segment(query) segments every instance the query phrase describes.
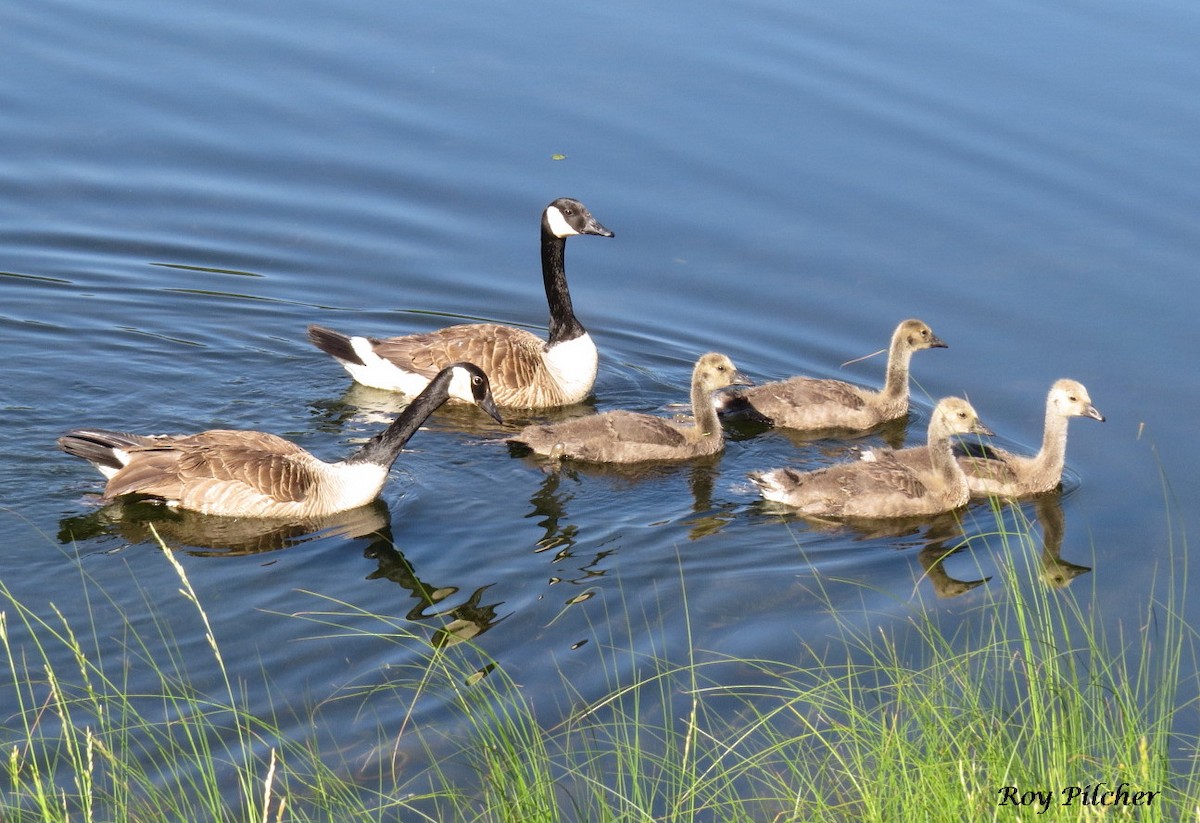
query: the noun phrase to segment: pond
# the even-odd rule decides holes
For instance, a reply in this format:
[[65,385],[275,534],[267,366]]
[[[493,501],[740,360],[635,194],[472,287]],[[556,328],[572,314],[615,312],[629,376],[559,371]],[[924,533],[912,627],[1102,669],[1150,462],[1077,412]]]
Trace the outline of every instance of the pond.
[[[1062,526],[1057,556],[1069,584],[1111,628],[1139,626],[1179,534],[1196,531],[1200,329],[1194,264],[1200,244],[1199,10],[1191,4],[876,3],[612,3],[601,6],[293,2],[93,3],[65,0],[1,10],[0,296],[2,580],[17,600],[118,638],[169,620],[185,658],[209,660],[205,635],[147,525],[155,524],[183,567],[252,709],[313,722],[332,755],[361,763],[413,710],[397,700],[332,699],[387,679],[409,652],[382,639],[332,637],[295,615],[342,605],[413,621],[435,643],[468,637],[532,697],[547,725],[609,687],[611,646],[670,657],[685,650],[798,664],[830,634],[831,608],[852,622],[902,623],[915,609],[953,616],[978,607],[1007,558],[1004,546],[984,540],[932,567],[921,549],[947,538],[922,529],[897,535],[822,529],[764,506],[747,475],[767,467],[828,465],[886,441],[920,442],[937,397],[967,395],[1003,446],[1036,451],[1048,386],[1061,376],[1081,380],[1108,421],[1072,423],[1064,494],[1028,517]],[[150,433],[238,427],[278,433],[331,460],[379,430],[404,404],[397,396],[359,386],[304,337],[308,323],[379,336],[435,329],[467,317],[546,329],[537,235],[541,209],[558,196],[578,197],[616,237],[571,239],[566,262],[576,312],[601,350],[593,408],[680,413],[695,358],[717,349],[758,382],[800,373],[880,385],[883,357],[844,364],[883,348],[899,320],[919,316],[950,346],[913,358],[914,409],[905,427],[851,441],[737,428],[720,458],[633,472],[563,467],[512,454],[502,441],[524,422],[556,416],[519,412],[498,425],[471,408],[441,411],[407,444],[377,505],[325,525],[270,533],[137,505],[100,507],[101,475],[55,448],[61,432],[80,425]],[[992,515],[977,506],[964,529],[983,534]],[[219,673],[197,666],[197,689],[218,686]],[[129,684],[152,674],[131,655]],[[430,700],[420,718],[435,723],[441,708]]]

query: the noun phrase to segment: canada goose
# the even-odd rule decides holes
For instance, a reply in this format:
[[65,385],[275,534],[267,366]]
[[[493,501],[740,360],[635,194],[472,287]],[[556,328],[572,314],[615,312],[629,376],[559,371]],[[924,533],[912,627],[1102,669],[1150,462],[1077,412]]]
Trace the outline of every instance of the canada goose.
[[720,452],[724,446],[721,426],[711,400],[711,391],[730,385],[747,385],[747,381],[726,355],[710,352],[699,358],[692,372],[691,399],[694,423],[680,424],[664,418],[621,410],[570,419],[555,424],[534,424],[526,427],[509,441],[525,445],[536,453],[554,458],[567,458],[598,463],[634,463],[647,461],[682,460]]
[[1061,378],[1052,385],[1047,398],[1043,440],[1040,451],[1032,457],[1020,456],[995,447],[971,444],[958,454],[958,462],[965,472],[972,493],[981,496],[1023,497],[1045,493],[1059,487],[1064,466],[1068,424],[1071,417],[1088,417],[1102,422],[1106,419],[1092,404],[1086,388],[1080,382]]
[[928,429],[928,446],[921,448],[924,460],[907,461],[897,458],[910,450],[884,451],[874,459],[841,464],[806,472],[785,468],[750,474],[751,479],[759,488],[764,498],[798,508],[801,514],[844,518],[879,519],[931,515],[953,510],[968,503],[969,495],[966,478],[952,454],[951,437],[956,434],[991,434],[967,401],[954,397],[941,400],[934,409]]
[[451,397],[475,403],[499,422],[500,418],[485,373],[472,363],[457,363],[442,369],[423,392],[384,430],[343,461],[328,464],[291,442],[272,434],[253,431],[211,430],[191,435],[141,435],[102,430],[74,429],[58,439],[60,449],[91,462],[108,480],[102,499],[109,500],[131,493],[159,498],[169,505],[209,514],[268,518],[319,517],[365,505],[379,496],[391,467],[406,442],[429,415]]
[[923,349],[948,347],[922,320],[908,319],[898,325],[892,336],[889,350],[886,381],[882,390],[874,391],[842,381],[799,376],[723,393],[715,397],[720,414],[752,412],[770,420],[775,426],[810,431],[829,429],[865,430],[907,414],[909,403],[909,365],[913,353]]
[[566,238],[575,235],[614,236],[578,200],[558,198],[547,206],[541,217],[541,254],[544,284],[550,311],[549,341],[526,330],[497,324],[461,324],[426,333],[384,339],[347,335],[312,324],[307,333],[313,344],[338,360],[355,380],[368,386],[413,395],[419,392],[438,370],[455,361],[469,361],[480,365],[489,376],[498,405],[523,408],[544,408],[568,405],[583,400],[593,388],[598,366],[598,356],[594,342],[574,314],[565,275],[564,256]]

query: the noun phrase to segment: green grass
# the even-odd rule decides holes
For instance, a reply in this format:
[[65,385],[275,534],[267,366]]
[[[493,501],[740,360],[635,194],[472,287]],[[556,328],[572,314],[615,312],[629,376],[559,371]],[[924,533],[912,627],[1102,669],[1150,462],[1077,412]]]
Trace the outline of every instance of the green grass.
[[[730,821],[942,821],[1032,819],[1034,810],[1000,805],[1003,787],[1054,792],[1047,820],[1200,820],[1196,741],[1178,735],[1197,718],[1195,637],[1183,619],[1186,545],[1170,545],[1171,574],[1159,581],[1138,625],[1110,633],[1090,608],[1097,595],[1078,582],[1065,590],[1047,586],[1038,574],[1038,533],[1018,508],[995,508],[995,528],[976,538],[1010,559],[974,610],[943,620],[943,610],[916,606],[906,621],[841,621],[837,655],[798,647],[796,662],[717,657],[693,646],[670,656],[655,614],[635,614],[627,603],[605,619],[623,623],[650,644],[646,653],[610,645],[600,651],[608,686],[600,699],[576,693],[564,674],[557,723],[546,727],[524,690],[470,641],[430,644],[421,627],[317,596],[303,631],[352,643],[357,635],[396,643],[407,663],[388,674],[385,684],[344,691],[334,699],[448,706],[452,722],[424,725],[415,711],[397,729],[379,730],[379,750],[404,746],[427,755],[418,768],[384,758],[369,779],[322,750],[315,739],[289,739],[277,718],[251,715],[182,566],[164,549],[197,616],[186,631],[207,637],[209,660],[186,660],[164,618],[151,636],[123,636],[120,655],[154,671],[155,688],[131,691],[127,664],[101,652],[96,625],[71,626],[55,608],[35,614],[0,584],[0,636],[9,676],[0,686],[0,735],[4,760],[1,820],[127,820]],[[1159,793],[1150,807],[1062,805],[1066,788],[1100,782]],[[221,672],[216,692],[200,693],[188,671],[200,664]],[[686,583],[681,572],[677,592],[686,605]]]

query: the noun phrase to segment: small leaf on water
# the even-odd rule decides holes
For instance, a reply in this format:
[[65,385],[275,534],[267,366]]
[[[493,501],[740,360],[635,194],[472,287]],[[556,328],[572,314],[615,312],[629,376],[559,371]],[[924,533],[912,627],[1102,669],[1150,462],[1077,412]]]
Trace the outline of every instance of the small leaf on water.
[[556,161],[565,160],[566,158],[566,154],[556,153],[551,155],[551,159]]

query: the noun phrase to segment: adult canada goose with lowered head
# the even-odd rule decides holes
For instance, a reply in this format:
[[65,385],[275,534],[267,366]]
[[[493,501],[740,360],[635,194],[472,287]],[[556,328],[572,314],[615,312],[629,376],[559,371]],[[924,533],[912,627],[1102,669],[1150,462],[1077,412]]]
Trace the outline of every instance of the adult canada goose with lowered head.
[[885,386],[878,392],[838,380],[799,376],[715,395],[719,413],[728,414],[752,412],[769,419],[776,427],[812,431],[831,429],[865,430],[907,414],[909,405],[909,367],[913,353],[922,349],[948,347],[923,320],[909,319],[899,324],[892,336],[889,350]]
[[566,279],[564,260],[566,238],[577,235],[614,236],[577,200],[559,197],[545,208],[541,220],[541,254],[544,285],[550,312],[548,341],[526,330],[498,324],[461,324],[426,333],[383,339],[348,335],[315,325],[309,326],[308,335],[313,344],[338,360],[356,381],[372,387],[416,395],[440,369],[453,362],[468,361],[479,365],[489,376],[496,401],[501,406],[536,409],[563,406],[582,401],[593,388],[598,366],[596,346],[574,313]]
[[784,468],[749,475],[764,498],[796,507],[803,515],[861,519],[882,519],[933,515],[953,510],[966,504],[970,497],[966,477],[953,456],[951,438],[957,434],[992,434],[966,400],[951,397],[941,400],[933,411],[928,430],[928,446],[920,448],[924,460],[905,461],[896,457],[907,451],[892,452],[884,450],[875,459],[845,463],[807,472]]
[[268,433],[236,430],[212,430],[190,435],[141,435],[102,430],[77,429],[58,438],[63,451],[90,461],[108,480],[103,497],[104,501],[131,494],[158,498],[171,506],[217,515],[274,518],[320,517],[362,506],[378,498],[392,465],[407,441],[429,415],[451,397],[476,404],[500,422],[487,376],[474,364],[458,363],[444,368],[387,428],[346,459],[333,463],[324,462],[290,441]]
[[1021,497],[1042,494],[1059,487],[1064,467],[1068,425],[1070,417],[1088,417],[1104,423],[1105,418],[1092,404],[1086,388],[1076,380],[1060,379],[1054,383],[1047,396],[1043,440],[1040,450],[1035,456],[1021,456],[995,447],[964,443],[958,453],[958,462],[965,472],[972,493],[981,496]]
[[536,453],[554,458],[565,458],[598,463],[629,463],[682,460],[720,452],[724,448],[723,434],[711,397],[712,391],[731,385],[749,384],[727,356],[717,353],[708,353],[699,358],[693,370],[691,396],[694,422],[679,423],[657,416],[620,410],[570,419],[554,424],[528,426],[509,441],[527,446]]

